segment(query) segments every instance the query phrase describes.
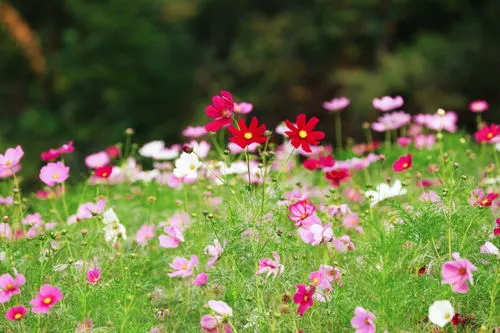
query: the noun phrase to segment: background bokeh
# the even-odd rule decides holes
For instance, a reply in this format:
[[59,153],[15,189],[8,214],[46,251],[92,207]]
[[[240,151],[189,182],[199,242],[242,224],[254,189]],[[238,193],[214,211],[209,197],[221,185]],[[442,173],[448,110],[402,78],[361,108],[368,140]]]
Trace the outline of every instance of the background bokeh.
[[434,112],[438,107],[459,112],[461,126],[473,128],[473,117],[467,110],[468,101],[475,99],[487,99],[492,106],[485,116],[488,121],[499,121],[500,94],[498,79],[500,75],[500,25],[498,21],[500,0],[130,0],[72,0],[60,1],[13,0],[0,2],[0,132],[0,146],[21,143],[32,157],[72,138],[81,154],[104,148],[108,144],[123,140],[123,132],[128,126],[135,129],[137,142],[161,138],[170,143],[180,140],[180,132],[187,124],[204,124],[203,108],[220,89],[232,90],[238,100],[253,102],[256,114],[269,125],[302,112],[320,116],[324,126],[330,126],[334,120],[321,109],[321,101],[345,94],[353,100],[352,106],[343,113],[344,127],[349,136],[360,138],[360,122],[376,119],[378,113],[371,108],[371,99],[376,96],[401,94],[407,99],[405,110],[409,112]]

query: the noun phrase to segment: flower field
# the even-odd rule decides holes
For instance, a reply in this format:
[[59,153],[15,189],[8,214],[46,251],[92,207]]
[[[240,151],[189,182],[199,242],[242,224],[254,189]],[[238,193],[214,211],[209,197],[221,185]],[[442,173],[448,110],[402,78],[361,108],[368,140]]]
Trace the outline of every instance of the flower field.
[[[41,153],[40,190],[30,194],[23,186],[23,147],[8,148],[0,157],[1,194],[0,253],[0,332],[345,332],[498,332],[500,328],[499,280],[500,190],[500,125],[482,123],[481,112],[493,112],[484,101],[471,102],[469,109],[477,115],[477,130],[472,136],[457,129],[457,113],[440,109],[434,114],[410,115],[401,110],[405,101],[400,97],[375,98],[372,106],[381,113],[376,122],[363,124],[367,140],[356,144],[342,138],[341,118],[351,102],[345,97],[325,102],[322,116],[293,115],[273,130],[251,115],[253,104],[234,101],[231,93],[222,90],[206,108],[207,123],[203,126],[190,126],[181,132],[187,141],[167,147],[162,140],[135,145],[132,129],[126,131],[124,144],[108,146],[80,161],[89,168],[84,181],[78,181],[66,157],[79,147],[71,142]],[[330,123],[335,149],[317,125]]]

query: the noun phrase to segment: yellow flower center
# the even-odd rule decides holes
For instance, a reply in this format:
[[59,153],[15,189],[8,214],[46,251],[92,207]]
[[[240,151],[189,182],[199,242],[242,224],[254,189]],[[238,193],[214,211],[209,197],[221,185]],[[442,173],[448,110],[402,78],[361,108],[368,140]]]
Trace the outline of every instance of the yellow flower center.
[[59,178],[59,174],[56,173],[52,175],[52,178],[55,179]]
[[22,318],[22,314],[20,313],[18,313],[14,315],[14,318],[17,320],[21,318]]
[[13,163],[9,160],[7,160],[5,163],[6,166],[9,166]]
[[107,175],[107,172],[103,172],[102,175],[102,177],[107,177],[108,173]]
[[247,140],[248,140],[252,139],[253,135],[251,132],[248,132],[244,133],[243,137]]
[[402,166],[404,167],[402,168],[407,168],[409,166],[408,163],[404,163]]
[[10,283],[8,285],[7,283],[6,290],[9,291],[15,289],[13,285]]
[[184,270],[188,269],[187,268],[187,265],[183,265],[181,268]]
[[467,270],[466,269],[462,267],[462,268],[459,269],[459,274],[461,275],[465,275],[467,274]]
[[488,199],[484,199],[480,202],[484,205],[485,205],[490,201]]
[[449,319],[451,316],[451,314],[449,313],[445,313],[444,316],[445,319]]
[[300,130],[298,134],[300,138],[305,139],[308,135],[308,133],[304,130]]
[[320,281],[319,280],[317,277],[313,279],[313,283],[316,284]]
[[50,304],[52,302],[52,298],[51,297],[47,297],[43,299],[43,303],[46,305]]
[[192,163],[189,167],[190,170],[195,170],[196,166],[193,164]]
[[307,217],[307,214],[304,213],[303,215],[302,213],[300,217],[302,221],[304,219]]
[[493,132],[492,134],[491,132],[487,134],[487,138],[490,139],[493,137]]

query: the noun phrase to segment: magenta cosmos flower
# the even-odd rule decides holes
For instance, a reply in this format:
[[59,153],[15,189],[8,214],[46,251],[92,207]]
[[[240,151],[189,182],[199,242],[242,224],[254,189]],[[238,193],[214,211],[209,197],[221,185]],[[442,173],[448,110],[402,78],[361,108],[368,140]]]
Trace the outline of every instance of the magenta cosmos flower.
[[37,313],[48,313],[52,307],[56,304],[63,298],[63,294],[57,286],[53,286],[46,284],[41,287],[39,292],[34,299],[30,301],[30,305],[32,305],[32,312]]
[[356,307],[355,312],[354,310],[355,316],[351,320],[352,327],[356,329],[354,333],[374,333],[376,327],[372,320],[376,319],[374,314],[366,310],[362,307]]
[[23,305],[17,305],[8,309],[5,315],[5,319],[12,321],[18,321],[25,317],[28,311]]
[[401,172],[410,168],[411,168],[412,164],[412,155],[410,154],[399,157],[396,161],[395,161],[392,167],[393,171],[396,172]]
[[193,284],[197,286],[203,286],[207,283],[209,276],[204,272],[202,272],[197,275],[193,281]]
[[191,257],[189,261],[185,258],[181,257],[177,257],[168,265],[175,271],[173,272],[168,274],[169,277],[187,277],[193,274],[193,268],[197,266],[199,264],[199,260],[197,256],[193,255]]
[[220,92],[220,96],[214,96],[212,99],[212,104],[206,107],[205,112],[208,117],[215,119],[209,123],[205,125],[205,129],[209,132],[216,132],[232,123],[232,119],[234,110],[234,103],[233,98],[231,93],[224,90]]
[[333,98],[332,100],[323,102],[323,108],[328,111],[332,112],[336,112],[341,110],[345,108],[350,105],[351,100],[345,97],[340,97],[338,98]]
[[455,252],[451,256],[456,260],[454,261],[446,262],[443,264],[441,273],[443,278],[442,283],[445,284],[450,284],[452,288],[452,291],[459,293],[467,293],[469,288],[467,282],[468,280],[472,286],[473,284],[473,280],[472,271],[478,270],[469,260],[460,258],[459,254]]
[[51,187],[55,186],[58,183],[63,183],[69,176],[70,167],[65,166],[62,162],[58,162],[54,163],[49,163],[45,166],[41,168],[39,178],[47,185]]
[[91,284],[96,284],[100,282],[102,277],[102,272],[100,268],[96,267],[96,268],[88,270],[86,274],[88,283]]
[[308,308],[313,306],[314,302],[313,297],[315,291],[315,287],[313,286],[307,286],[304,284],[296,284],[297,290],[293,298],[294,303],[299,305],[297,312],[301,316],[303,316],[305,312]]
[[385,96],[381,98],[374,98],[372,102],[373,107],[376,109],[384,112],[393,110],[397,108],[400,108],[404,103],[403,97],[399,96],[393,97],[389,96]]
[[25,277],[21,274],[16,274],[15,278],[10,275],[6,273],[0,276],[0,303],[5,303],[9,301],[13,295],[21,293],[20,286],[24,285],[26,281]]

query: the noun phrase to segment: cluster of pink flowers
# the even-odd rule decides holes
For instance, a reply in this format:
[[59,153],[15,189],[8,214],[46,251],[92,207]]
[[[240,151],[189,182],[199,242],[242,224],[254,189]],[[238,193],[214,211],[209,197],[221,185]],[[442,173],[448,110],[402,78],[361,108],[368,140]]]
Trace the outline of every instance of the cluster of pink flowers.
[[203,332],[214,333],[232,333],[233,331],[232,326],[228,319],[233,316],[233,310],[226,302],[220,301],[211,300],[207,302],[209,307],[213,312],[213,314],[207,314],[202,316],[200,322],[201,328]]
[[67,154],[72,153],[75,149],[73,145],[73,141],[70,141],[66,144],[65,144],[58,148],[52,148],[45,152],[42,152],[40,156],[42,161],[49,162],[57,160],[60,157],[65,154]]
[[[40,290],[34,299],[30,300],[31,310],[34,313],[48,313],[52,307],[58,303],[64,296],[57,286],[45,285],[41,286]],[[14,277],[7,273],[0,276],[0,303],[6,303],[10,301],[13,296],[21,293],[20,287],[24,285],[26,282],[24,275],[16,273]],[[27,315],[28,309],[22,305],[17,305],[10,308],[6,311],[5,318],[11,321],[19,321]]]
[[422,126],[426,126],[428,129],[440,132],[441,131],[456,132],[457,128],[457,123],[458,117],[456,113],[452,111],[449,111],[442,114],[437,113],[433,114],[420,114],[415,116],[414,119],[415,123]]
[[395,130],[407,125],[411,122],[411,116],[403,111],[399,111],[397,112],[387,113],[378,118],[376,122],[372,123],[372,129],[377,132],[383,132]]

